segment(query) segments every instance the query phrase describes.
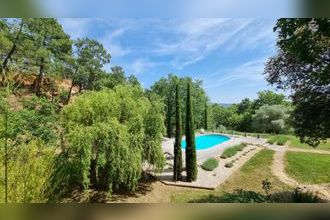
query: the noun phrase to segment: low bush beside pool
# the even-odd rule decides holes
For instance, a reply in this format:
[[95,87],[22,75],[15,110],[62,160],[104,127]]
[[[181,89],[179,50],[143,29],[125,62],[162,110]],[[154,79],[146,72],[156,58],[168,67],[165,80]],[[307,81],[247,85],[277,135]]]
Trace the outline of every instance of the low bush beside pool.
[[217,166],[218,168],[218,160],[217,160],[214,158],[210,158],[208,159],[201,165],[202,169],[206,170],[207,171],[211,171],[215,169]]
[[246,143],[241,143],[243,144],[236,145],[232,147],[225,149],[225,150],[220,157],[223,159],[225,159],[229,157],[231,157],[237,154],[238,151],[242,151],[247,145]]

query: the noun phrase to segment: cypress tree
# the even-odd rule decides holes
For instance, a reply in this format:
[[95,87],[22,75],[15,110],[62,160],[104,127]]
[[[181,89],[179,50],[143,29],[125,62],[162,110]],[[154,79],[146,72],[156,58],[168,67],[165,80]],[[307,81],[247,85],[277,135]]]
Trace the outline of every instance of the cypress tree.
[[167,126],[167,137],[170,138],[172,137],[172,131],[171,116],[172,118],[171,111],[171,97],[170,99],[171,95],[169,91],[167,99],[167,112],[166,116]]
[[174,171],[173,177],[174,181],[182,180],[182,157],[181,144],[182,136],[181,131],[182,127],[181,108],[180,103],[181,103],[179,91],[179,84],[177,84],[176,87],[176,95],[175,99],[176,113],[175,115],[176,119],[175,141],[174,148],[174,167],[173,171]]
[[195,137],[193,121],[192,105],[191,94],[191,83],[189,82],[187,87],[186,118],[186,165],[187,181],[191,182],[197,179],[197,165],[196,154]]
[[207,103],[205,103],[205,107],[204,118],[204,129],[207,130],[208,128],[208,124],[207,120],[208,118],[208,114],[207,109],[208,111],[207,107]]

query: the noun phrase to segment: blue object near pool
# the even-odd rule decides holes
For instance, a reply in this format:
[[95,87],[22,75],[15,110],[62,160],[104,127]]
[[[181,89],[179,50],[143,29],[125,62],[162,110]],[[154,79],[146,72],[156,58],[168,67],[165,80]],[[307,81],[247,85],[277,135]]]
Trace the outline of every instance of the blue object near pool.
[[[219,144],[227,141],[231,139],[230,138],[226,136],[213,134],[211,135],[204,135],[196,137],[195,140],[196,146],[196,150],[204,150],[212,147]],[[183,139],[181,143],[182,149],[185,149],[186,147],[186,141],[184,140]]]

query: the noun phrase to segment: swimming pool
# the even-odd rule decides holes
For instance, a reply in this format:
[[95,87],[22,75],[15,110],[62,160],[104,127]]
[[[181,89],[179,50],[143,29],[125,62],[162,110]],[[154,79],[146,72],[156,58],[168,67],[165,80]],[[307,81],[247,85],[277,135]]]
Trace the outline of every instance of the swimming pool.
[[[227,141],[231,139],[230,138],[226,136],[220,135],[213,134],[209,135],[203,135],[196,137],[195,136],[196,150],[204,150],[212,147],[219,144]],[[186,141],[184,140],[183,139],[181,143],[182,149],[185,149],[186,147]]]

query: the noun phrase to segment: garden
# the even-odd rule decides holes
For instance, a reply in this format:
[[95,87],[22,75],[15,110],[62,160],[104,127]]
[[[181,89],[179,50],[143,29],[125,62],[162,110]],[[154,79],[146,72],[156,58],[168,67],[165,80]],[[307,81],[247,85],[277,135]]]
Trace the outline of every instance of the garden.
[[[100,41],[86,37],[74,39],[65,31],[57,18],[23,18],[19,19],[0,19],[0,202],[9,203],[80,202],[213,202],[330,202],[329,186],[330,182],[330,111],[328,66],[329,30],[330,24],[329,19],[278,19],[274,27],[277,37],[277,53],[266,62],[264,74],[268,83],[275,87],[292,91],[290,96],[271,90],[260,90],[254,99],[246,98],[237,103],[225,104],[211,102],[202,80],[178,73],[160,77],[146,88],[134,74],[126,74],[124,67],[116,66],[105,68],[113,58],[110,51]],[[215,135],[225,139],[207,149],[198,149],[198,136]],[[166,172],[166,181],[157,178]],[[201,183],[205,189],[195,187]],[[213,183],[208,186],[207,178]],[[308,30],[311,24],[316,27]],[[174,183],[170,186],[164,183]]]

